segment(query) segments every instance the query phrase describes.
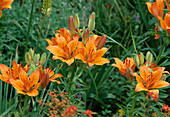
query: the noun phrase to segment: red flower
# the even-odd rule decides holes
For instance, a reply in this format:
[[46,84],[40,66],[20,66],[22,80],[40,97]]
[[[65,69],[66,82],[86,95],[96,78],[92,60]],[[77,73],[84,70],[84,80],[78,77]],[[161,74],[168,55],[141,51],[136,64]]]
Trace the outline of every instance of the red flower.
[[84,115],[89,115],[87,116],[93,117],[92,114],[93,112],[90,110],[86,110],[84,113],[83,111]]

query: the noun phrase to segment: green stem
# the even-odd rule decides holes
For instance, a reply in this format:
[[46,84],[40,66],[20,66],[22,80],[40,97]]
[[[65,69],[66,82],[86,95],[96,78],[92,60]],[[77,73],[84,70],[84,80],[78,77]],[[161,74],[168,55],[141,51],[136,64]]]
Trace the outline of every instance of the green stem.
[[30,31],[32,21],[33,13],[34,6],[35,2],[35,0],[32,1],[32,5],[31,12],[29,22],[27,33],[26,40],[26,44],[24,53],[26,53],[28,47],[28,43]]
[[165,40],[164,43],[158,56],[156,60],[155,64],[159,64],[158,63],[163,52],[166,44]]
[[137,52],[135,42],[132,32],[132,29],[130,25],[130,30],[133,42],[133,45],[136,53],[137,55]]
[[42,33],[42,32],[45,22],[48,11],[48,3],[46,6],[45,16],[44,14],[43,22],[41,27],[40,32],[38,39],[38,41],[36,46],[35,51],[37,50],[38,46]]
[[70,89],[71,91],[71,85],[72,87],[74,75],[76,71],[76,62],[74,62],[73,65],[72,73],[69,79],[68,90],[69,96],[71,94]]
[[90,75],[91,78],[95,89],[96,95],[98,98],[98,92],[97,88],[94,77],[93,76],[90,70],[89,68],[90,73],[89,71]]
[[138,94],[137,92],[133,101],[132,107],[130,115],[130,117],[133,117],[133,112],[135,107],[136,101],[136,99],[138,95]]
[[29,96],[26,95],[24,101],[23,114],[24,116],[27,109],[28,110],[29,103],[28,105],[29,100]]

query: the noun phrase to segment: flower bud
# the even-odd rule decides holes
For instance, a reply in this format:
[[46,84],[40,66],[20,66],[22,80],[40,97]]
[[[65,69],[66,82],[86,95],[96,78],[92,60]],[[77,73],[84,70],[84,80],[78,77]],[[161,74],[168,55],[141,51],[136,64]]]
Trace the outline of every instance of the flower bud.
[[39,64],[40,54],[35,54],[35,55],[33,60],[34,64],[38,65]]
[[46,53],[43,53],[41,56],[40,62],[42,66],[46,61],[46,56],[47,58]]
[[73,16],[69,16],[68,21],[68,23],[69,29],[72,35],[74,35],[75,31],[74,20],[73,21]]
[[89,37],[89,34],[90,32],[88,28],[84,30],[82,40],[83,44],[85,45]]
[[129,82],[133,82],[134,77],[132,69],[131,69],[129,66],[126,74],[126,78],[127,78]]
[[88,25],[88,27],[92,33],[93,29],[94,31],[95,25],[95,20],[92,20],[90,23],[90,25]]
[[150,51],[148,51],[146,55],[146,59],[147,61],[150,54]]
[[74,24],[76,29],[79,28],[80,24],[79,22],[79,18],[77,14],[75,14],[73,18],[74,18]]
[[141,65],[144,64],[144,56],[142,52],[140,52],[140,63]]
[[48,72],[43,73],[42,71],[40,78],[40,80],[41,86],[40,84],[41,88],[42,89],[43,89],[48,85],[49,81],[49,76]]
[[32,60],[31,62],[31,57],[29,53],[27,52],[26,51],[25,58],[26,62],[28,65],[32,65],[31,64]]
[[147,64],[146,66],[149,67],[151,65],[153,57],[153,54],[148,51],[146,56]]
[[161,80],[165,81],[166,80],[166,76],[167,75],[163,74],[160,79]]
[[93,19],[95,22],[95,12],[94,12],[90,15],[88,25],[89,30],[91,28],[89,28],[92,21]]
[[105,43],[106,43],[107,35],[103,35],[100,39],[97,46],[97,49],[102,49],[100,48],[104,47]]
[[31,60],[33,60],[34,54],[34,50],[30,49],[29,48],[29,53],[31,57]]
[[134,62],[137,67],[138,69],[139,67],[139,59],[138,55],[135,55],[134,58]]

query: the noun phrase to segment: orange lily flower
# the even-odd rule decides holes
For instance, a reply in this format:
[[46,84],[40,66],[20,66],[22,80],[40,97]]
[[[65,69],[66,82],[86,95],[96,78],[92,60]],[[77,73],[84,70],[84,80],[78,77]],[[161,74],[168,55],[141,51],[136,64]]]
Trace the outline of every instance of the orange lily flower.
[[104,47],[98,50],[97,51],[97,47],[95,45],[95,38],[89,38],[85,46],[84,46],[82,42],[79,43],[78,48],[76,51],[78,53],[75,58],[75,59],[79,59],[81,60],[90,67],[94,65],[102,65],[106,63],[110,63],[110,61],[106,58],[101,57],[105,54],[108,49]]
[[170,0],[164,0],[166,3],[167,9],[170,10],[170,6],[169,3],[170,5]]
[[159,17],[161,24],[162,29],[166,31],[167,31],[168,35],[170,35],[170,12],[169,12],[165,14],[164,20],[163,21],[162,17]]
[[13,61],[13,65],[11,69],[7,66],[3,64],[0,64],[0,70],[2,74],[2,76],[0,73],[0,79],[5,82],[8,83],[10,83],[10,79],[19,79],[19,73],[21,72],[19,72],[21,68],[21,65],[16,63],[17,62]]
[[152,72],[145,66],[140,66],[140,77],[138,74],[134,74],[136,75],[136,79],[138,83],[136,86],[135,92],[136,90],[136,92],[143,91],[153,92],[156,95],[154,96],[158,96],[159,90],[154,88],[160,88],[168,86],[170,86],[168,82],[161,80],[159,79],[163,76],[162,75],[164,69],[160,68],[157,68],[157,70]]
[[14,0],[1,0],[0,5],[0,19],[2,15],[2,10],[6,8],[6,9],[10,8],[8,9],[12,9],[11,5]]
[[147,6],[150,13],[159,21],[159,17],[163,17],[163,10],[161,9],[164,9],[164,2],[163,1],[165,0],[157,0],[153,3],[147,2],[145,3]]
[[[163,17],[163,10],[161,9],[164,9],[164,2],[163,1],[165,0],[157,0],[153,3],[147,2],[145,3],[147,6],[150,13],[159,21],[159,17]],[[155,31],[156,33],[160,31],[158,31],[159,29],[159,23],[158,21],[156,28],[155,26]],[[160,35],[159,34],[155,34],[155,39],[159,39]]]
[[45,69],[44,71],[41,71],[42,69],[42,65],[40,68],[40,78],[41,87],[42,89],[46,87],[50,81],[54,82],[58,82],[56,83],[60,84],[60,81],[54,80],[59,77],[63,77],[63,75],[59,74],[54,74],[54,71],[51,70],[50,67]]
[[[20,93],[24,95],[33,96],[37,96],[38,94],[38,89],[37,91],[38,87],[39,89],[40,83],[37,83],[39,79],[39,74],[40,76],[39,70],[35,70],[34,72],[29,75],[29,77],[28,77],[26,72],[22,69],[20,70],[19,79],[15,80],[14,79],[10,79],[10,81],[12,85],[17,91],[17,93]],[[34,89],[33,87],[34,85]]]
[[128,69],[129,67],[133,72],[135,68],[135,64],[133,58],[129,58],[129,57],[125,59],[123,63],[120,59],[116,58],[114,58],[114,59],[116,63],[117,64],[113,64],[111,65],[118,68],[120,73],[124,76],[126,77]]
[[73,37],[70,32],[71,31],[69,31],[65,29],[60,29],[58,34],[57,32],[55,35],[55,38],[52,38],[52,41],[51,41],[47,39],[46,40],[49,44],[50,45],[46,47],[47,51],[48,49],[53,55],[54,53],[53,60],[58,59],[59,59],[64,62],[65,62],[69,65],[70,65],[74,62],[74,58],[76,55],[75,50],[77,46],[78,42],[79,36],[75,34],[74,37],[73,39]]

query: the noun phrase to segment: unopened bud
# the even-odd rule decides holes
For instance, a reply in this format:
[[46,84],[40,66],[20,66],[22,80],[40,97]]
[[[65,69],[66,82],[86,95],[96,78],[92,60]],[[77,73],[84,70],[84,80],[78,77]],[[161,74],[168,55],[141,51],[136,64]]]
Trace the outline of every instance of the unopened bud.
[[150,51],[148,51],[146,55],[146,59],[147,61],[150,54]]
[[146,56],[147,64],[146,66],[149,67],[151,65],[153,57],[153,54],[148,51]]
[[74,35],[75,31],[74,20],[73,21],[73,16],[69,16],[68,21],[68,23],[69,29],[72,35]]
[[90,15],[89,19],[88,26],[89,30],[91,28],[89,28],[93,19],[95,22],[95,12],[94,12]]
[[91,24],[87,27],[89,28],[91,32],[94,30],[95,26],[95,20],[93,20],[89,23]]
[[140,63],[141,65],[144,64],[144,56],[142,52],[140,52]]
[[31,62],[31,57],[29,53],[27,52],[26,51],[25,58],[26,62],[28,65],[32,65],[31,64],[32,60]]
[[97,49],[102,49],[100,48],[104,47],[105,43],[106,43],[107,35],[103,35],[100,39],[97,46]]
[[41,88],[42,89],[43,89],[48,85],[49,81],[49,76],[48,72],[43,73],[42,71],[40,78]]
[[31,60],[33,60],[34,54],[34,50],[30,49],[29,48],[29,53],[31,57]]
[[138,69],[139,67],[139,59],[138,55],[135,55],[134,58],[134,62],[137,67]]
[[43,53],[41,56],[40,62],[42,66],[46,61],[46,56],[47,58],[46,53]]
[[38,65],[39,64],[40,54],[35,54],[35,55],[33,60],[34,64]]
[[165,81],[166,80],[166,76],[167,75],[163,74],[160,79],[161,80]]
[[133,82],[134,77],[132,69],[128,67],[127,73],[126,74],[126,78],[127,78],[129,82]]
[[76,29],[79,28],[80,24],[79,22],[79,18],[77,14],[75,14],[73,18],[74,18],[74,24]]
[[83,44],[85,45],[89,37],[89,34],[90,32],[88,28],[84,30],[82,40]]

